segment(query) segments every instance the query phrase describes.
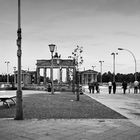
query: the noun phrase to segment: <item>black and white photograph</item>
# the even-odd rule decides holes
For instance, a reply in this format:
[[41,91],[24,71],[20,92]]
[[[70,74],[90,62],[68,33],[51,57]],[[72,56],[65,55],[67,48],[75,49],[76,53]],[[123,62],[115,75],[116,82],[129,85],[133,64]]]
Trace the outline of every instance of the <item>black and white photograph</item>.
[[140,0],[0,0],[0,139],[3,140],[140,140],[140,48]]

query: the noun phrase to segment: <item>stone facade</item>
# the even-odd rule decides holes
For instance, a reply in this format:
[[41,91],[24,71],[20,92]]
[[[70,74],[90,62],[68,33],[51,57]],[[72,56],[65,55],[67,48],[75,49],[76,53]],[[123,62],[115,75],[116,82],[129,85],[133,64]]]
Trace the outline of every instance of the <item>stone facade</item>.
[[[73,71],[73,80],[74,82],[74,77],[75,69],[74,60],[68,59],[62,59],[54,58],[53,61],[53,69],[56,68],[54,69],[59,69],[59,77],[60,75],[59,79],[59,83],[62,83],[62,69],[66,69],[66,82],[69,82],[70,78],[70,69],[74,70]],[[51,59],[49,60],[37,60],[36,67],[37,65],[36,69],[37,73],[37,84],[40,84],[40,70],[43,69],[44,71],[43,78],[44,76],[44,84],[46,84],[46,71],[47,69],[51,69]]]
[[[36,71],[30,71],[22,70],[21,73],[22,77],[21,75],[21,82],[23,86],[25,86],[31,84],[36,84],[37,82],[36,83],[37,79],[37,76]],[[16,87],[17,83],[17,71],[15,71],[14,74],[14,84]]]
[[80,83],[83,85],[87,85],[89,83],[95,81],[93,82],[97,82],[97,76],[98,72],[93,70],[87,70],[85,71],[81,71],[80,74]]

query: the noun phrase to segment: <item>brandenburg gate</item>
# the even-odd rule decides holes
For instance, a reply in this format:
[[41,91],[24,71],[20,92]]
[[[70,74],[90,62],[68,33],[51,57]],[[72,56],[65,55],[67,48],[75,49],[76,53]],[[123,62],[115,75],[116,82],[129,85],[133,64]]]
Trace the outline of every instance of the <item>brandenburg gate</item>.
[[[58,69],[59,71],[59,84],[63,83],[62,82],[62,73],[63,75],[62,70],[65,69],[66,69],[66,83],[69,83],[70,79],[70,72],[72,72],[72,77],[71,81],[72,79],[74,85],[75,80],[75,75],[76,69],[75,67],[74,60],[70,59],[63,59],[57,58],[53,58],[53,69]],[[44,85],[46,85],[47,69],[51,69],[51,60],[52,59],[46,60],[42,59],[44,60],[37,60],[36,67],[37,65],[36,69],[37,75],[37,83],[39,86],[40,82],[40,70],[43,69]],[[50,76],[51,74],[51,70],[50,71]],[[51,77],[50,78],[51,80]]]

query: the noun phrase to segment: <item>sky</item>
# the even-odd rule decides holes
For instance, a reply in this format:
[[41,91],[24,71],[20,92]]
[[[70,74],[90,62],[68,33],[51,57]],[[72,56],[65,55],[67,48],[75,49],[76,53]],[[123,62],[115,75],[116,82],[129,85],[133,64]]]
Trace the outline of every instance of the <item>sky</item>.
[[[140,0],[21,0],[21,17],[22,39],[22,69],[27,70],[29,67],[29,70],[36,70],[36,60],[41,59],[50,59],[51,56],[48,45],[53,43],[57,46],[57,50],[63,60],[69,57],[77,45],[83,47],[83,56],[84,62],[82,66],[81,65],[81,70],[88,69],[92,69],[92,66],[97,66],[93,69],[100,72],[100,65],[99,61],[104,61],[102,68],[102,73],[110,71],[113,72],[113,56],[110,54],[113,52],[118,53],[115,58],[116,62],[115,69],[116,73],[122,73],[126,74],[135,72],[134,65],[135,67],[134,59],[131,53],[125,50],[121,51],[118,51],[117,48],[122,48],[130,50],[134,55],[136,59],[137,65],[137,71],[140,72],[140,54],[139,56],[140,48]],[[13,73],[13,67],[16,66],[17,68],[17,48],[16,44],[17,34],[17,4],[18,0],[0,0],[0,75],[1,73],[5,74],[7,69],[5,61],[9,61],[9,73]]]

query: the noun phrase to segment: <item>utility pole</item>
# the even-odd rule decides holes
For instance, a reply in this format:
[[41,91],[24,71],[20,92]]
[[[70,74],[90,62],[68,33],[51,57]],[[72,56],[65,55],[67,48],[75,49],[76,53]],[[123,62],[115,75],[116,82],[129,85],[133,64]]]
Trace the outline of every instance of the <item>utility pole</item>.
[[21,32],[22,34],[21,25],[21,12],[20,5],[21,7],[20,2],[20,0],[18,0],[18,23],[17,38],[18,36],[17,40],[17,44],[18,48],[17,52],[18,64],[18,72],[17,81],[17,85],[16,100],[16,115],[15,120],[23,120],[23,115],[22,100],[22,94],[21,79],[21,57],[22,53],[21,46],[21,38],[22,40]]
[[115,82],[115,55],[118,55],[118,53],[113,53],[115,52],[111,53],[112,56],[113,54],[113,82]]
[[102,63],[105,61],[99,61],[100,65],[100,70],[101,76],[100,81],[102,85]]

